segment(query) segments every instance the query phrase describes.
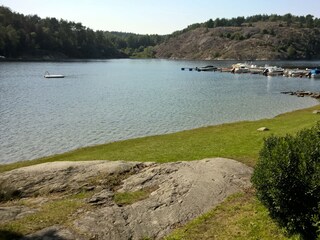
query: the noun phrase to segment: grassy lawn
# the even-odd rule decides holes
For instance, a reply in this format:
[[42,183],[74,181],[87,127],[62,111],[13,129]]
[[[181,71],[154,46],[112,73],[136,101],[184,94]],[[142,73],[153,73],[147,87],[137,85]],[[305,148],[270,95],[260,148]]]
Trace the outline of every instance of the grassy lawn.
[[[314,125],[320,119],[320,115],[312,114],[312,111],[320,108],[320,105],[314,107],[283,114],[271,119],[264,119],[257,121],[246,121],[194,129],[171,134],[140,138],[83,148],[74,151],[34,160],[21,162],[5,165],[0,165],[0,172],[2,172],[21,167],[45,162],[60,161],[103,160],[151,161],[163,163],[168,162],[186,160],[194,160],[212,157],[226,157],[236,159],[250,166],[254,166],[265,137],[271,134],[284,135],[288,133],[292,134],[304,128],[308,128]],[[271,131],[263,132],[258,132],[257,129],[264,126],[268,127]]]
[[268,214],[268,210],[254,197],[254,190],[250,189],[248,192],[236,194],[226,199],[222,204],[200,217],[195,219],[187,224],[186,226],[179,228],[164,239],[167,240],[188,240],[199,239],[204,240],[219,239],[223,240],[236,239],[242,240],[255,239],[276,239],[280,240],[291,239],[299,239],[299,236],[286,236],[286,232],[278,227],[270,218]]

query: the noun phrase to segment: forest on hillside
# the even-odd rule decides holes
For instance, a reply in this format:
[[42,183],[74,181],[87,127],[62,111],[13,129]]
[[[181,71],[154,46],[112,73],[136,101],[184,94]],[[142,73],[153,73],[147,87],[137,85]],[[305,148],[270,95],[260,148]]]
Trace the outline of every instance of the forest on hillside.
[[13,12],[8,7],[0,6],[0,55],[9,58],[16,58],[20,57],[25,58],[43,57],[46,56],[54,59],[65,58],[114,58],[129,57],[144,54],[153,55],[152,51],[149,47],[154,46],[162,41],[163,37],[158,35],[144,35],[129,33],[95,31],[82,25],[82,24],[54,18],[47,18],[43,19],[35,15],[25,15]]
[[[0,56],[15,59],[46,59],[51,60],[69,58],[77,58],[81,59],[88,58],[117,58],[138,57],[149,58],[153,57],[205,59],[210,58],[218,59],[222,57],[237,59],[239,54],[237,50],[226,55],[220,50],[222,46],[219,42],[224,42],[233,45],[242,44],[241,50],[247,51],[248,46],[258,46],[259,52],[278,52],[273,55],[280,58],[290,58],[295,59],[304,58],[311,58],[319,55],[320,44],[319,39],[320,19],[311,15],[301,16],[295,16],[289,13],[282,16],[274,14],[270,15],[256,15],[248,17],[238,17],[229,19],[223,18],[210,19],[203,23],[197,23],[190,25],[186,28],[168,35],[146,35],[130,33],[101,31],[94,31],[80,23],[54,18],[41,18],[36,15],[25,15],[15,12],[4,6],[0,6]],[[274,40],[265,48],[262,43],[255,43],[266,38]],[[181,36],[193,31],[195,36]],[[192,48],[184,49],[184,45],[189,46],[190,44],[196,45]],[[202,37],[209,40],[204,47]],[[262,27],[258,23],[267,23],[266,27]],[[278,49],[271,49],[271,45],[276,46]],[[199,31],[206,28],[205,32]],[[182,39],[178,41],[180,35]],[[198,49],[201,44],[201,50]]]
[[223,18],[216,18],[215,20],[211,19],[203,23],[195,23],[190,25],[186,28],[182,30],[176,31],[169,36],[174,37],[181,34],[195,29],[204,27],[210,29],[210,28],[227,27],[239,27],[243,26],[252,27],[252,23],[263,22],[283,22],[279,27],[284,27],[307,28],[320,28],[320,18],[315,18],[313,15],[309,14],[305,16],[296,16],[289,13],[282,16],[281,15],[273,14],[269,15],[265,14],[261,14],[245,17],[238,17],[229,19]]

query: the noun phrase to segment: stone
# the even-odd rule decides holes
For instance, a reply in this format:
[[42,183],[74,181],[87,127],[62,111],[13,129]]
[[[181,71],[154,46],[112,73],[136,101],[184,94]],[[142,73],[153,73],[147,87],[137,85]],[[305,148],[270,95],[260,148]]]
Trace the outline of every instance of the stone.
[[89,199],[88,198],[87,202],[93,205],[101,205],[106,204],[113,205],[113,202],[112,202],[114,194],[112,191],[104,189],[104,190],[101,191],[95,194]]
[[36,210],[34,209],[29,208],[25,206],[3,206],[5,207],[0,207],[0,222],[2,223],[18,219],[25,217],[25,216],[36,212]]
[[258,128],[257,131],[268,131],[270,129],[266,127],[260,127],[262,128]]
[[315,110],[311,113],[316,114],[320,114],[320,110]]
[[45,228],[32,234],[27,235],[27,236],[22,238],[21,240],[68,240],[82,240],[86,239],[79,236],[78,236],[73,232],[69,230],[62,227],[62,226],[55,225],[47,228]]

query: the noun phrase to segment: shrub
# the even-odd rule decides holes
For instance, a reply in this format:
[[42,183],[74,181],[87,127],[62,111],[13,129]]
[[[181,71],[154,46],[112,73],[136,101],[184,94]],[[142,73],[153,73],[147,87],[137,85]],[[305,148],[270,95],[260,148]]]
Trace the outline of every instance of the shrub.
[[253,174],[252,181],[257,190],[257,196],[267,207],[274,218],[291,233],[300,233],[303,238],[308,239],[315,239],[320,237],[320,122],[315,127],[301,131],[295,137],[288,135],[284,137],[271,136],[265,140],[264,145],[261,151],[259,160]]

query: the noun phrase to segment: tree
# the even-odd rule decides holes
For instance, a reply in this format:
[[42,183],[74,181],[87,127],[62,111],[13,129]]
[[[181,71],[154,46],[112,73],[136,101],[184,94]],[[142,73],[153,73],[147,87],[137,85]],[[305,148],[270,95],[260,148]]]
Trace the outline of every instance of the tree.
[[235,20],[235,25],[233,26],[240,26],[245,22],[245,18],[243,17],[237,17]]
[[5,49],[6,56],[7,55],[11,57],[15,57],[17,54],[17,52],[19,44],[19,36],[17,32],[12,26],[13,25],[10,25],[5,28],[6,35],[5,40],[6,44]]
[[313,28],[314,26],[313,22],[314,23],[313,17],[315,16],[308,14],[306,17],[306,26],[309,28]]
[[214,21],[211,19],[210,19],[205,23],[205,27],[208,28],[213,28],[214,26]]
[[294,59],[296,56],[296,49],[291,45],[290,45],[287,50],[289,60],[290,59]]
[[287,15],[286,13],[283,17],[283,19],[287,24],[287,26],[291,26],[292,22],[292,17],[293,17],[289,12]]

